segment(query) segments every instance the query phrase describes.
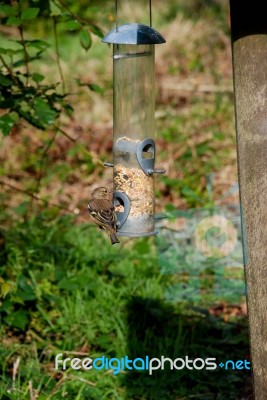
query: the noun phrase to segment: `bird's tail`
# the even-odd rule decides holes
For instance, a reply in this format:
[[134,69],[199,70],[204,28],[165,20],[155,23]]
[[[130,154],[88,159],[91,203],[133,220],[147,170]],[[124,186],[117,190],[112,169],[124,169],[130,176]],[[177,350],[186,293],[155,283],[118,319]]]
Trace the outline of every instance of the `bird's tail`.
[[110,238],[112,246],[113,245],[116,243],[120,243],[120,242],[115,232],[111,232],[113,233],[110,233]]

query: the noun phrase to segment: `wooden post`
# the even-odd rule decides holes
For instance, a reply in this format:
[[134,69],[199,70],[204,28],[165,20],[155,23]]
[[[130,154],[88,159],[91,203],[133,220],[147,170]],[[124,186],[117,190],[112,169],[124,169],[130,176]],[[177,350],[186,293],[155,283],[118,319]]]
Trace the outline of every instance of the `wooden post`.
[[246,280],[250,338],[255,400],[267,400],[267,15],[264,8],[265,2],[261,0],[230,0],[234,86],[237,146],[240,195],[242,215],[245,274]]

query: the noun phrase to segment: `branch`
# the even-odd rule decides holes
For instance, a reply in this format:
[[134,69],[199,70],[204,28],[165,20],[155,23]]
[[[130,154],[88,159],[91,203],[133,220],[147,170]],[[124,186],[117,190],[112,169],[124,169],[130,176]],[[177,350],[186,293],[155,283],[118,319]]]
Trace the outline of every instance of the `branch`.
[[0,59],[3,65],[6,69],[15,83],[18,84],[19,82],[17,78],[13,73],[11,66],[10,68],[9,66],[2,55],[0,55]]
[[71,142],[76,143],[76,139],[72,138],[68,133],[59,127],[60,126],[55,125],[55,128],[66,137],[71,141]]
[[13,185],[0,180],[0,185],[2,185],[8,187],[13,190],[18,191],[16,192],[22,193],[30,197],[35,200],[43,202],[46,206],[51,206],[56,207],[63,210],[70,212],[69,208],[63,206],[53,202],[50,202],[46,200],[41,198],[35,194],[26,190],[22,189],[19,188]]
[[28,86],[29,76],[30,76],[29,65],[29,58],[25,42],[24,36],[23,25],[19,25],[19,27],[18,27],[20,35],[23,48],[24,55],[25,59],[26,79],[26,86]]
[[170,82],[164,83],[161,87],[163,90],[178,91],[198,92],[205,93],[227,93],[232,94],[233,92],[233,87],[230,85],[224,85],[202,84],[196,84],[186,81],[178,83],[175,83],[171,81]]
[[3,65],[7,70],[12,77],[13,77],[12,69],[10,68],[4,59],[2,55],[0,55],[0,59]]
[[56,0],[53,2],[57,3],[58,2],[62,8],[63,8],[76,20],[83,24],[90,25],[92,24],[92,22],[84,18],[82,18],[78,15],[73,12],[72,11],[68,6],[63,0]]
[[77,139],[72,138],[68,133],[59,127],[60,126],[55,125],[55,128],[72,142],[77,144],[83,153],[85,153],[91,157],[93,161],[94,162],[101,165],[103,167],[105,167],[104,163],[95,153],[91,152],[88,151],[84,146],[79,143],[77,143]]
[[57,23],[56,18],[57,17],[53,16],[53,29],[55,42],[56,54],[56,62],[58,67],[59,73],[61,79],[63,94],[65,94],[65,84],[64,77],[62,69],[60,60],[59,45],[57,31]]

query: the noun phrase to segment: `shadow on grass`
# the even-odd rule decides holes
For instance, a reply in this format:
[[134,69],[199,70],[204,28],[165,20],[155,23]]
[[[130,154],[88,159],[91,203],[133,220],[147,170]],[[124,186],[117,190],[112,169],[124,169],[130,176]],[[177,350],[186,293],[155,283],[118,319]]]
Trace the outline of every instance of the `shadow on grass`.
[[[167,305],[157,300],[135,297],[128,304],[128,355],[130,359],[138,358],[153,357],[185,358],[186,354],[190,359],[215,357],[218,364],[229,359],[236,360],[249,359],[249,351],[247,321],[243,320],[236,323],[228,323],[211,316],[205,318],[192,316],[186,316],[178,314],[171,305]],[[127,399],[166,400],[198,399],[211,400],[247,400],[252,398],[251,373],[247,370],[228,370],[218,367],[214,370],[195,370],[191,371],[185,368],[181,370],[170,370],[168,361],[164,370],[155,370],[151,376],[147,371],[129,371],[124,379],[127,390]]]

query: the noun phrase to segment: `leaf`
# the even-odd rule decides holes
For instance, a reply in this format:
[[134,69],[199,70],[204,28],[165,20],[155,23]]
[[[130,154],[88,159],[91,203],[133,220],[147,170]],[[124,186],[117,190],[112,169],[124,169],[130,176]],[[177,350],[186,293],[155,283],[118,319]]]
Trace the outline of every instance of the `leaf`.
[[102,95],[104,94],[104,90],[99,85],[95,84],[90,84],[82,82],[81,81],[79,78],[77,78],[75,79],[77,84],[81,87],[87,86],[85,87],[87,87],[91,90],[98,93],[98,94]]
[[[40,50],[44,50],[51,46],[50,45],[49,43],[43,40],[39,40],[36,39],[32,40],[28,40],[23,43],[25,43],[27,47],[32,47],[36,48]],[[23,46],[23,44],[20,40],[20,44],[22,44]]]
[[38,118],[33,117],[29,112],[22,109],[23,108],[18,108],[16,111],[18,112],[19,116],[23,118],[36,128],[44,130],[45,128],[44,124],[40,122]]
[[8,282],[7,282],[2,278],[0,276],[0,297],[1,297],[5,298],[8,293],[12,290],[13,286],[13,285]]
[[105,94],[104,93],[104,90],[99,86],[96,84],[88,84],[88,86],[90,90],[95,92],[101,95]]
[[48,103],[41,98],[36,98],[34,102],[34,106],[35,116],[40,122],[40,123],[45,125],[49,125],[53,124],[58,114],[55,110],[52,109]]
[[77,21],[73,20],[71,20],[60,24],[63,28],[65,30],[71,31],[81,29],[82,25]]
[[38,83],[43,81],[45,77],[42,75],[38,73],[33,73],[32,76],[33,81],[37,83]]
[[12,287],[9,283],[5,282],[1,284],[1,295],[4,299],[8,293],[9,293],[12,288]]
[[50,16],[58,16],[62,14],[62,11],[59,6],[54,3],[55,2],[50,0],[49,4],[50,6]]
[[1,4],[0,7],[0,13],[2,18],[2,16],[7,17],[16,16],[17,14],[17,7],[15,6],[13,6]]
[[104,34],[102,30],[96,25],[92,25],[94,24],[90,25],[90,31],[94,34],[102,39],[104,36]]
[[22,49],[16,50],[9,48],[0,48],[0,54],[2,54],[7,55],[11,57],[17,54],[22,54],[23,52],[23,50]]
[[12,84],[13,83],[11,79],[4,75],[0,74],[0,85],[7,87],[10,87]]
[[65,103],[62,104],[62,105],[64,109],[67,114],[67,115],[71,116],[72,115],[74,111],[73,107],[69,104]]
[[4,322],[9,325],[20,329],[23,330],[24,330],[29,320],[28,317],[28,313],[24,310],[20,310],[13,312],[9,315],[5,317],[4,318]]
[[[16,67],[24,66],[26,63],[26,61],[24,57],[23,59],[21,59],[13,63],[13,67],[18,68]],[[27,63],[29,63],[36,60],[38,60],[41,58],[38,56],[39,52],[36,56],[30,57],[27,59]]]
[[33,7],[29,7],[22,11],[21,18],[22,21],[28,21],[33,19],[36,18],[40,10],[39,8]]
[[32,301],[36,299],[37,298],[36,294],[34,290],[26,281],[25,277],[21,277],[19,281],[19,290],[17,290],[16,295],[24,301]]
[[84,30],[80,31],[80,42],[82,47],[87,51],[88,51],[92,44],[92,41],[91,36],[88,30]]
[[6,23],[6,25],[15,26],[17,26],[21,25],[21,22],[19,18],[14,16],[10,16],[12,17],[9,17]]
[[10,132],[15,124],[16,121],[9,115],[7,114],[3,114],[5,115],[0,116],[0,129],[5,137],[6,136],[10,133]]

